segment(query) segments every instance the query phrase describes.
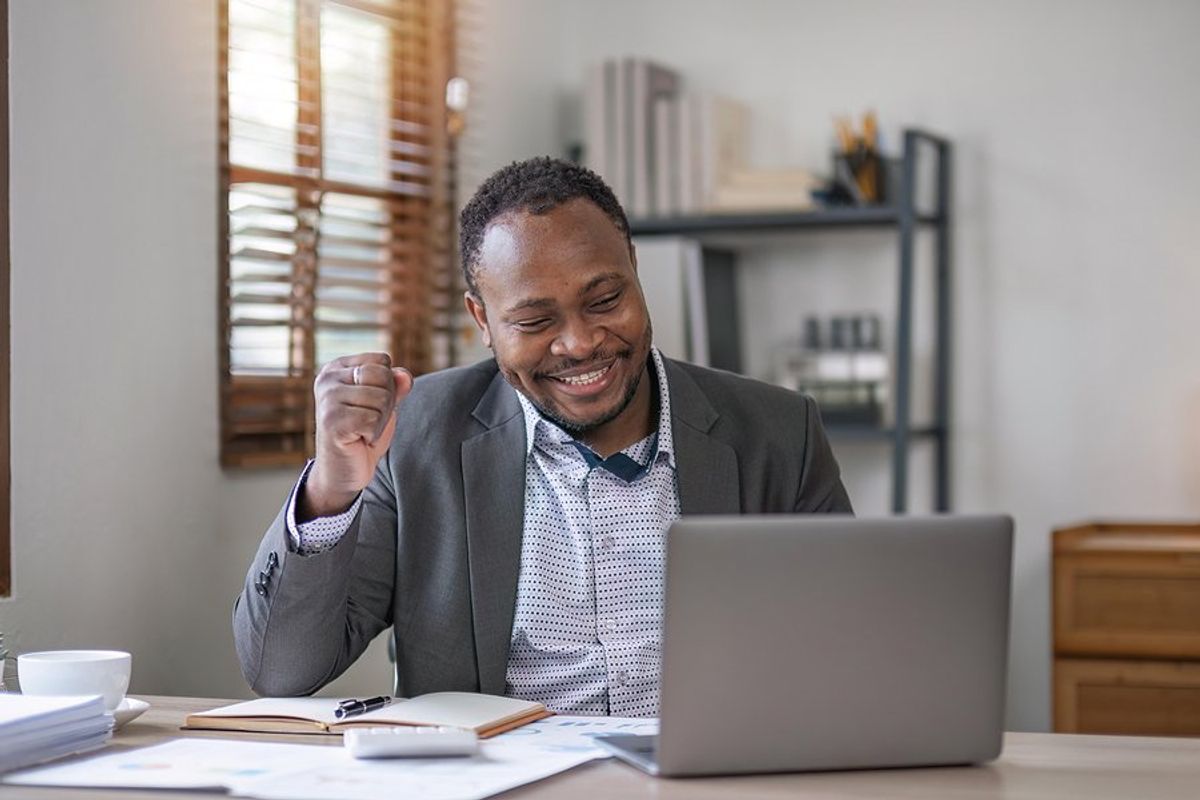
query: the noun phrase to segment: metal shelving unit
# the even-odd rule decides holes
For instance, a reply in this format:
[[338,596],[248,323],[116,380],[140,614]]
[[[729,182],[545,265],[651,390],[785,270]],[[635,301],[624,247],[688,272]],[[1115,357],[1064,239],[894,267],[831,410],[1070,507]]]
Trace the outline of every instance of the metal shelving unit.
[[[905,130],[899,182],[894,205],[832,208],[803,212],[644,218],[630,220],[631,233],[636,236],[668,235],[695,238],[749,234],[751,240],[774,233],[852,229],[890,229],[898,233],[894,395],[894,419],[890,428],[855,425],[828,425],[830,436],[859,441],[880,440],[891,444],[892,511],[899,514],[907,511],[909,445],[915,440],[930,440],[934,449],[934,510],[949,511],[951,503],[949,472],[951,334],[951,228],[952,146],[948,140],[925,131]],[[933,421],[929,426],[912,425],[912,347],[915,241],[918,230],[929,230],[934,238],[934,327]],[[935,160],[933,174],[933,201],[931,209],[917,209],[918,160],[923,152],[931,152]]]

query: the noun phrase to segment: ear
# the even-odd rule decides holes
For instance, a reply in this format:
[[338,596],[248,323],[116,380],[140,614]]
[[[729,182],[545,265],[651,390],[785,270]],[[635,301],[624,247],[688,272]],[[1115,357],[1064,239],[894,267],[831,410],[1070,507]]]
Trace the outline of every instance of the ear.
[[490,332],[487,321],[486,308],[480,299],[471,292],[467,290],[464,294],[464,300],[465,306],[475,323],[480,332],[483,343],[486,347],[491,348],[492,344]]

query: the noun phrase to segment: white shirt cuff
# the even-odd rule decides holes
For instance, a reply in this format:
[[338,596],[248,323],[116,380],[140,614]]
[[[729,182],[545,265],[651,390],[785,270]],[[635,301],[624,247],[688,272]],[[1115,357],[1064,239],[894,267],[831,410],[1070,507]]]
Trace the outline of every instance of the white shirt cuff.
[[362,500],[361,492],[348,510],[338,515],[316,518],[297,525],[295,513],[297,497],[302,489],[313,464],[310,458],[301,474],[290,496],[286,513],[286,524],[293,548],[300,555],[314,555],[327,551],[336,545],[349,528],[360,508]]

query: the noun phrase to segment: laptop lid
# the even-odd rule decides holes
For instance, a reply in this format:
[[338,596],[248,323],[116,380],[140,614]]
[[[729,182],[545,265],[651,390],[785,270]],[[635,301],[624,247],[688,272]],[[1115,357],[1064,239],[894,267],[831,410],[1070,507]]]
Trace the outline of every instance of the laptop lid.
[[661,719],[657,756],[660,775],[689,775],[978,763],[997,757],[1001,748],[1005,701],[1012,538],[1012,519],[1000,516],[953,516],[858,519],[847,516],[684,517],[673,525],[668,536]]

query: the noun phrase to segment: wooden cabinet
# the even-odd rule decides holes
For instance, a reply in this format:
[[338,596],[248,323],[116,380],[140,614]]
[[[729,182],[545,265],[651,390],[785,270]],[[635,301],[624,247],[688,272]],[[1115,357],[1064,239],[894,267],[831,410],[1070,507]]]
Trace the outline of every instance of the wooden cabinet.
[[1200,736],[1200,525],[1096,523],[1053,532],[1054,726],[1057,732]]

